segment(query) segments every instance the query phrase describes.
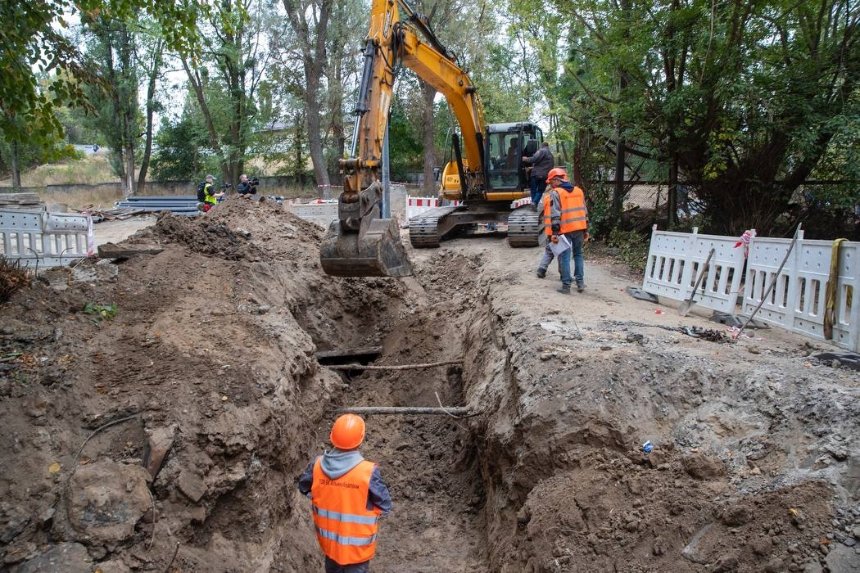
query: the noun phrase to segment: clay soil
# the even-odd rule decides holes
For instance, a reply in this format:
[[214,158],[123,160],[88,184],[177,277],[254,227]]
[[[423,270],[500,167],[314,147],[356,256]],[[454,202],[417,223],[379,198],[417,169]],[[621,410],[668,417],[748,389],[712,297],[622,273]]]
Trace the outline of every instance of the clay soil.
[[[163,216],[124,244],[160,246],[163,252],[45,272],[0,308],[0,571],[315,572],[323,569],[310,521],[309,503],[295,488],[296,477],[322,449],[338,408],[354,406],[468,406],[471,417],[369,415],[364,456],[379,463],[394,500],[394,512],[383,521],[373,572],[655,572],[860,571],[860,377],[857,372],[810,356],[829,347],[775,330],[757,330],[733,344],[692,336],[678,327],[717,329],[716,340],[726,331],[699,314],[681,318],[674,308],[635,300],[623,288],[640,282],[599,249],[588,247],[586,293],[558,294],[555,268],[542,281],[533,275],[539,249],[509,249],[501,236],[457,239],[436,250],[409,251],[417,273],[408,279],[345,279],[325,276],[317,260],[322,230],[273,204],[232,199],[198,220]],[[319,364],[315,352],[381,345],[377,367],[461,360],[448,366],[406,370],[338,371]],[[647,455],[640,446],[649,439],[655,448]]]

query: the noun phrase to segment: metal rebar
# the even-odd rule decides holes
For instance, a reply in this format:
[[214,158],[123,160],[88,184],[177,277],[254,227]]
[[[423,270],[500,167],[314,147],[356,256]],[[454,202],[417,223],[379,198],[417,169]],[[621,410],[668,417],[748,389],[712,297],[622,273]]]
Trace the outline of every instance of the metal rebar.
[[377,366],[373,365],[348,364],[346,365],[326,365],[327,368],[338,370],[398,370],[419,369],[428,368],[451,365],[458,365],[464,362],[461,360],[455,360],[451,361],[444,361],[440,362],[416,364],[398,365],[393,365],[389,366],[381,365]]
[[470,408],[466,407],[346,407],[338,410],[339,413],[370,414],[397,415],[435,415],[466,416],[472,414]]

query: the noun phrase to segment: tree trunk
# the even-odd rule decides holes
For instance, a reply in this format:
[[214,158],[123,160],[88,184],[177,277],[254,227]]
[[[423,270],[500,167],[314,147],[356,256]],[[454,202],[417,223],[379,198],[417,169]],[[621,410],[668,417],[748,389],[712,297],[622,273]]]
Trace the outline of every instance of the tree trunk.
[[155,48],[154,57],[148,80],[146,107],[146,115],[145,142],[138,180],[138,193],[143,193],[145,188],[146,178],[151,155],[153,135],[153,124],[155,101],[155,91],[162,59],[163,41],[159,40]]
[[[627,190],[625,183],[625,164],[626,142],[624,136],[624,128],[620,119],[616,119],[617,145],[616,144],[615,183],[613,193],[610,216],[611,224],[614,228],[620,223],[624,200]],[[631,7],[631,0],[620,0],[622,22],[624,21],[622,38],[628,39]],[[619,101],[624,102],[628,83],[626,70],[621,66],[618,71],[619,75]]]
[[626,194],[625,175],[625,147],[626,143],[620,132],[620,127],[619,125],[618,140],[616,144],[615,171],[615,182],[613,192],[610,217],[612,227],[617,226],[620,222],[624,199]]
[[127,176],[127,167],[125,161],[125,125],[126,117],[121,90],[122,72],[114,58],[114,52],[118,52],[120,67],[122,62],[122,47],[121,42],[112,32],[102,25],[96,29],[96,33],[99,37],[105,51],[105,68],[108,80],[111,106],[110,110],[113,120],[109,128],[104,132],[110,152],[110,161],[112,169],[122,183],[124,196],[128,196],[130,192]]
[[304,124],[304,119],[301,115],[301,112],[296,112],[294,123],[295,135],[294,139],[295,161],[294,173],[299,186],[303,189],[305,184],[304,177],[304,159],[302,151],[302,131]]
[[119,81],[117,88],[119,92],[119,101],[122,118],[122,150],[125,174],[125,192],[127,196],[134,195],[136,191],[135,168],[135,145],[138,133],[137,125],[138,99],[138,83],[132,59],[133,53],[132,37],[127,27],[123,25],[119,32],[119,54],[120,60]]
[[135,163],[134,150],[133,146],[127,146],[124,151],[126,179],[124,183],[126,190],[126,196],[134,195],[136,191],[135,170]]
[[[333,0],[318,0],[312,3],[310,7],[292,0],[283,0],[289,23],[299,40],[302,56],[306,88],[302,94],[305,103],[308,146],[314,171],[319,196],[322,197],[328,192],[330,183],[323,151],[320,114],[321,107],[318,95],[321,78],[324,74],[326,62],[326,36]],[[315,27],[312,31],[308,25],[309,12],[313,13]]]
[[225,32],[225,43],[229,48],[229,52],[223,56],[221,62],[222,73],[227,84],[231,112],[229,120],[227,153],[226,162],[229,175],[224,182],[234,186],[238,184],[239,177],[243,168],[243,158],[245,147],[244,141],[245,99],[245,77],[241,60],[242,46],[242,30],[240,26],[235,33]]
[[[584,127],[578,131],[573,151],[573,183],[582,189],[586,189],[583,172],[583,164],[588,152],[588,132]],[[562,156],[566,158],[566,153]]]
[[307,131],[309,151],[314,171],[318,194],[320,198],[324,197],[330,186],[323,150],[321,134],[320,107],[317,97],[319,80],[314,80],[313,82],[309,82],[305,97]]
[[[667,225],[669,230],[673,230],[677,226],[678,194],[678,161],[677,154],[673,152],[670,160],[669,171],[668,191],[667,198]],[[670,143],[670,148],[675,149],[674,145]]]
[[332,135],[331,152],[328,162],[328,170],[330,185],[342,185],[342,177],[340,172],[339,159],[344,157],[346,142],[343,112],[344,88],[344,64],[348,57],[345,43],[348,37],[347,10],[344,3],[339,2],[334,5],[328,36],[329,47],[327,53],[329,59],[328,68],[328,92],[329,96],[328,109],[330,120],[329,129]]
[[211,113],[206,101],[201,78],[196,71],[192,71],[185,56],[181,60],[194,93],[204,119],[210,144],[220,160],[222,172],[222,176],[225,180],[229,175],[224,159],[220,142]]
[[436,161],[435,152],[435,133],[434,110],[434,100],[437,90],[427,83],[422,82],[421,87],[423,99],[423,107],[422,112],[424,157],[423,174],[424,178],[423,187],[424,193],[428,196],[434,196],[439,192],[435,181],[434,173],[434,169]]
[[19,152],[19,146],[17,141],[13,140],[11,144],[11,162],[12,187],[14,191],[19,192],[21,189],[21,176]]

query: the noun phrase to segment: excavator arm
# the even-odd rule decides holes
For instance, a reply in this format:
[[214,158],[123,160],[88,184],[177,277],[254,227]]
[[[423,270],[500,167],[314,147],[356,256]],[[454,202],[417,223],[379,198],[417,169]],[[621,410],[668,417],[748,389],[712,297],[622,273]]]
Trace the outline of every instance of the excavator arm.
[[458,65],[455,57],[436,39],[425,18],[414,12],[404,0],[372,0],[370,27],[364,50],[364,65],[355,112],[356,118],[350,157],[339,162],[344,175],[344,189],[338,200],[338,219],[332,222],[321,247],[321,262],[325,273],[338,276],[406,276],[411,274],[411,266],[399,238],[399,230],[394,219],[381,219],[382,186],[380,180],[381,157],[395,80],[401,66],[408,67],[445,97],[460,126],[464,156],[457,159],[463,198],[480,194],[484,186],[483,134],[485,130],[483,110],[475,89],[468,76]]

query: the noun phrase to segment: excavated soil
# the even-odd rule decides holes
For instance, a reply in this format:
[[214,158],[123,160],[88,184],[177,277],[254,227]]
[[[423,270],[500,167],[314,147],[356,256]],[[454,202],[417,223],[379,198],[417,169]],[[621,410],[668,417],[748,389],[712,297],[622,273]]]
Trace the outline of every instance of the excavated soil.
[[[538,249],[510,249],[497,237],[454,241],[437,250],[410,252],[417,276],[406,279],[346,279],[324,276],[318,262],[319,229],[274,205],[232,199],[198,220],[164,216],[127,243],[160,246],[163,252],[48,271],[0,308],[0,568],[14,572],[245,571],[313,572],[323,570],[305,499],[295,489],[296,476],[322,448],[339,406],[469,406],[473,417],[369,415],[364,455],[379,463],[396,505],[382,526],[374,572],[480,572],[673,571],[860,571],[860,430],[860,380],[856,372],[809,357],[819,346],[776,330],[754,331],[734,345],[693,337],[675,327],[716,328],[704,319],[629,298],[622,288],[637,282],[604,257],[588,252],[586,293],[556,294],[557,274],[540,281],[533,275]],[[455,361],[462,363],[419,369],[339,372],[319,364],[314,352],[380,345],[379,366]],[[647,439],[655,445],[648,455],[640,447]]]

